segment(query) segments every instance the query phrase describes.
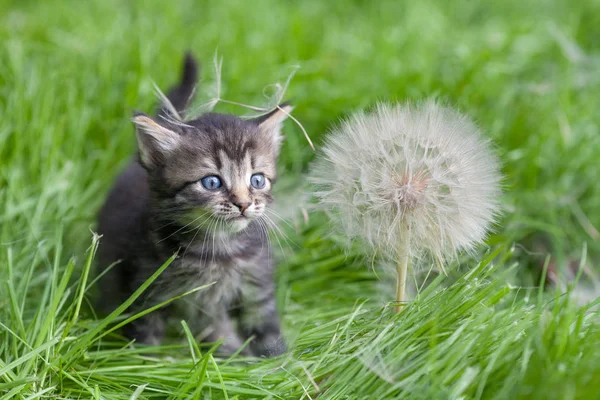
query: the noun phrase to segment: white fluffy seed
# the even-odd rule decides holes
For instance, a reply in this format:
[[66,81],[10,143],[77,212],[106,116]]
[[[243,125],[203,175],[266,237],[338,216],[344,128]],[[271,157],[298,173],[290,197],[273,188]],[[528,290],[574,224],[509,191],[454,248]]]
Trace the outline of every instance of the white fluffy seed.
[[316,187],[316,195],[321,206],[328,210],[349,237],[365,239],[377,252],[383,252],[395,259],[402,253],[408,252],[411,259],[426,253],[441,264],[461,250],[470,250],[483,240],[498,214],[501,178],[498,161],[488,140],[484,139],[475,124],[467,117],[450,108],[429,101],[416,106],[381,104],[371,113],[358,112],[331,132],[314,165],[310,180]]

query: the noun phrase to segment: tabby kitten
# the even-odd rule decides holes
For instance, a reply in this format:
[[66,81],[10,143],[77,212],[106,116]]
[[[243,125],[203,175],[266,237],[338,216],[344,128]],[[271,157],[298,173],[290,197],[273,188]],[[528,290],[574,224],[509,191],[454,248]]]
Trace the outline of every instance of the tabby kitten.
[[178,252],[178,257],[133,305],[130,311],[140,311],[198,286],[215,282],[212,286],[175,302],[128,325],[123,333],[130,338],[145,344],[159,344],[164,335],[166,319],[175,313],[185,312],[192,325],[205,341],[225,340],[220,349],[226,353],[234,353],[249,337],[254,337],[243,353],[261,356],[274,356],[285,352],[276,305],[273,275],[274,269],[266,232],[265,209],[272,201],[271,189],[276,177],[276,164],[282,139],[280,127],[292,108],[286,104],[261,117],[246,120],[230,115],[209,113],[190,121],[177,121],[176,117],[183,113],[194,90],[197,74],[196,62],[189,55],[185,58],[181,82],[167,96],[173,106],[172,110],[161,108],[156,119],[141,113],[134,115],[139,156],[118,178],[100,213],[98,229],[102,237],[99,252],[99,262],[102,269],[119,261],[101,280],[100,306],[108,312],[123,302],[174,253]]

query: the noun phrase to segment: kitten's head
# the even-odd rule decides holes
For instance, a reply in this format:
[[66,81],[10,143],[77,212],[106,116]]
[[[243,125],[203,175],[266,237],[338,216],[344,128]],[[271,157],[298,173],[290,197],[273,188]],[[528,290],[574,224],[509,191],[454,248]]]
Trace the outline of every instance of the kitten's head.
[[157,212],[191,226],[190,230],[197,227],[208,230],[224,232],[238,232],[246,228],[251,221],[259,218],[264,214],[266,206],[272,201],[271,188],[276,178],[276,164],[282,139],[281,132],[282,123],[293,107],[285,104],[268,114],[254,119],[244,120],[231,115],[217,114],[206,114],[197,119],[183,123],[155,120],[144,114],[134,115],[140,162],[148,172],[150,187]]

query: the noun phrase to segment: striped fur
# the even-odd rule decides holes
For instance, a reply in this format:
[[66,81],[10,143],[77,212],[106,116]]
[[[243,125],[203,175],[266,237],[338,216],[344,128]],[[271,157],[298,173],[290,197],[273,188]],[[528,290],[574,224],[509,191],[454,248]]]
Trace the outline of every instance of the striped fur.
[[[276,179],[276,165],[281,139],[281,125],[291,108],[286,105],[254,120],[243,120],[231,115],[210,113],[190,121],[175,121],[174,114],[181,115],[193,90],[187,87],[195,81],[196,67],[189,55],[185,61],[180,87],[171,90],[169,100],[177,112],[159,111],[165,118],[154,119],[144,114],[134,116],[138,141],[139,157],[128,166],[118,179],[100,213],[98,229],[102,237],[99,255],[100,268],[121,261],[100,280],[101,292],[99,304],[105,312],[112,310],[129,296],[175,252],[179,256],[134,305],[130,311],[139,311],[202,285],[214,283],[209,287],[142,318],[126,327],[124,333],[130,338],[142,343],[159,344],[164,336],[166,321],[171,317],[186,318],[201,338],[208,341],[224,340],[221,350],[227,353],[233,352],[250,337],[254,337],[246,354],[270,356],[285,352],[275,305],[274,270],[267,233],[269,219],[265,213],[272,201],[271,188]],[[208,174],[221,177],[224,186],[214,191],[206,190],[199,181]],[[266,186],[259,190],[250,185],[250,176],[261,172],[266,178]],[[249,203],[245,211],[235,204]]]

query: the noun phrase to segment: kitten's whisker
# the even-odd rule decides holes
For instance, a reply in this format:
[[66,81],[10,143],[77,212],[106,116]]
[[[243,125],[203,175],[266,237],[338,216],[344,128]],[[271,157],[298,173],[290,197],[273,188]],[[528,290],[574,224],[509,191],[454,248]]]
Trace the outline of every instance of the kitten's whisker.
[[215,221],[211,219],[205,231],[205,232],[201,248],[201,252],[202,256],[201,257],[201,262],[206,263],[208,260],[208,253],[205,248],[206,241],[209,236],[210,232],[210,227]]
[[195,226],[191,229],[184,232],[182,233],[185,234],[186,234],[201,228],[202,227],[206,224],[209,219],[210,218],[207,218],[199,224]]
[[168,221],[166,224],[161,226],[154,229],[156,231],[160,230],[166,227],[179,222],[177,219],[171,217],[179,217],[182,215],[182,211],[188,211],[193,210],[197,207],[182,207],[177,205],[170,207],[160,207],[160,215],[157,215],[156,217],[158,221]]
[[271,245],[267,227],[266,228],[264,221],[260,218],[256,219],[256,220],[259,226],[259,227],[264,234],[265,236],[265,240],[267,244],[267,250],[270,251],[271,249]]
[[293,229],[294,227],[288,220],[282,217],[274,210],[269,208],[265,208],[265,213],[268,212],[272,214],[273,216],[277,218],[288,226]]
[[204,231],[204,236],[202,245],[201,249],[202,255],[202,259],[204,263],[208,263],[208,244],[210,240],[210,238],[212,234],[212,228],[215,223],[216,225],[216,220],[212,218]]
[[164,228],[166,228],[166,227],[174,224],[178,222],[174,220],[169,220],[171,221],[159,227],[153,229],[153,232],[155,232],[159,231]]
[[155,216],[156,220],[159,221],[167,222],[167,223],[158,227],[154,228],[154,231],[158,231],[168,226],[179,222],[175,217],[180,216],[182,209],[173,207],[174,208],[161,208],[160,214]]
[[273,254],[271,240],[269,233],[268,227],[261,217],[261,224],[263,227],[264,234],[266,239],[265,240],[267,243],[267,251],[269,263],[273,263]]
[[221,224],[222,220],[217,217],[217,219],[215,225],[215,231],[213,232],[212,247],[212,260],[211,260],[214,264],[215,252],[215,242],[216,236],[219,231]]
[[[266,214],[262,214],[264,215],[261,215],[261,218],[265,224],[269,227],[271,226],[271,225]],[[283,254],[284,250],[278,235],[277,235],[275,231],[275,238]],[[286,243],[288,246],[289,248],[289,243]]]
[[[182,258],[185,258],[185,256],[190,246],[195,240],[196,237],[201,230],[201,228],[204,224],[206,221],[201,224],[200,224],[196,230],[196,232],[186,247],[186,248],[183,254]],[[206,234],[205,237],[206,239]]]
[[[194,231],[202,231],[202,227],[204,227],[207,223],[210,220],[206,219],[204,221],[197,225],[193,228],[183,233],[188,233]],[[193,240],[189,243],[193,243],[194,240]]]
[[214,245],[210,251],[208,249],[212,238],[213,244],[216,234],[216,227],[219,221],[216,217],[208,227],[207,230],[207,243],[205,248],[203,244],[203,251],[205,251],[206,258],[205,261],[208,262],[208,257],[210,253],[211,256],[213,261],[214,259],[214,253],[212,249],[214,249]]
[[255,220],[257,221],[259,227],[264,234],[265,239],[264,242],[266,242],[267,248],[267,255],[269,263],[273,262],[272,261],[272,255],[271,244],[269,236],[268,229],[261,217]]
[[293,242],[282,230],[267,214],[263,214],[268,224],[269,222],[276,232],[280,234],[283,239],[285,240],[288,247],[292,247]]
[[160,243],[165,240],[171,237],[195,222],[207,214],[206,212],[204,213],[193,220],[187,224],[177,230],[164,238],[159,240],[157,243]]

